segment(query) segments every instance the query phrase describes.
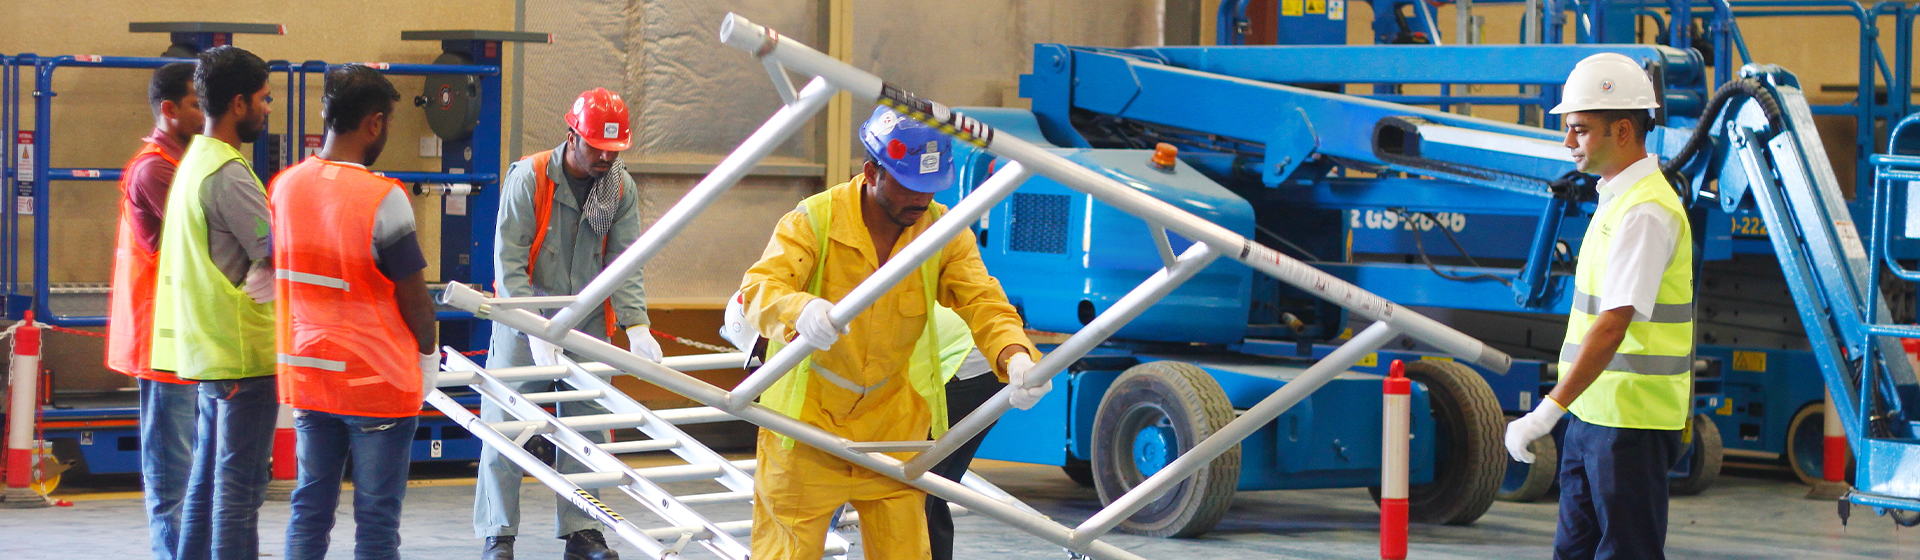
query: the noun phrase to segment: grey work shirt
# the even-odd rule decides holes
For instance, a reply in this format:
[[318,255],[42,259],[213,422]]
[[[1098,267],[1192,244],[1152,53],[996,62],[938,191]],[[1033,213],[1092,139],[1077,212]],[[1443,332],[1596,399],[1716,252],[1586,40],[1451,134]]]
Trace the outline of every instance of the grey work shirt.
[[[638,188],[630,176],[623,177],[623,191],[602,253],[602,237],[593,234],[565,172],[564,145],[554,149],[546,174],[554,186],[551,213],[541,251],[532,275],[527,274],[530,248],[535,236],[534,191],[537,185],[529,159],[511,163],[503,180],[493,257],[497,288],[501,297],[575,295],[603,270],[606,263],[629,247],[642,233]],[[643,273],[636,272],[616,288],[610,298],[618,328],[651,323],[647,315]],[[526,335],[497,322],[493,324],[487,367],[532,366]],[[595,306],[574,328],[606,341],[605,306]],[[549,318],[558,310],[538,310]]]
[[265,261],[264,266],[271,266],[271,227],[266,195],[249,170],[240,161],[228,161],[202,182],[200,195],[208,230],[208,247],[210,259],[226,278],[237,287],[244,282],[247,271],[257,262]]

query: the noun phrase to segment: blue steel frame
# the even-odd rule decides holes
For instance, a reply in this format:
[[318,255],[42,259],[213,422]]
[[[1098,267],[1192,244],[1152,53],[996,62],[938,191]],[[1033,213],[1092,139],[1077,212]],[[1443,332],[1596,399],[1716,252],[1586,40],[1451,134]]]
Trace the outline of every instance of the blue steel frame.
[[[34,200],[33,295],[24,298],[19,292],[14,266],[6,269],[7,311],[9,319],[19,319],[27,308],[35,309],[37,320],[60,326],[104,326],[105,316],[59,316],[49,307],[50,287],[50,183],[54,181],[119,181],[121,168],[56,168],[51,163],[52,103],[57,94],[52,83],[55,71],[61,67],[139,69],[153,69],[172,62],[193,62],[189,59],[145,57],[72,56],[44,57],[23,53],[4,60],[9,86],[5,95],[10,100],[18,99],[20,67],[33,67],[35,72],[33,196]],[[458,173],[381,172],[402,182],[469,183],[478,187],[466,220],[443,221],[443,254],[459,262],[473,261],[474,265],[443,269],[443,276],[474,282],[492,282],[491,259],[467,257],[473,250],[490,256],[493,216],[497,207],[497,172]],[[455,149],[453,159],[443,159],[443,165],[493,170],[499,168],[500,107],[498,49],[496,41],[494,65],[375,64],[376,68],[389,75],[481,75],[483,91],[481,121],[473,134],[471,163],[464,160],[465,145],[450,143]],[[315,60],[296,64],[278,60],[268,62],[272,72],[283,73],[288,93],[284,150],[274,155],[266,142],[256,143],[254,161],[258,175],[269,178],[279,170],[263,168],[271,155],[285,164],[295,163],[306,128],[307,74],[324,74],[329,65]],[[7,260],[17,262],[18,209],[10,204],[6,208]],[[477,333],[452,343],[459,347],[485,347],[486,335]],[[452,311],[438,313],[442,321],[471,320],[471,313]],[[8,139],[19,129],[19,115],[11,115],[5,126]],[[6,176],[8,191],[13,191],[17,176],[11,171]],[[467,249],[446,252],[447,247]]]

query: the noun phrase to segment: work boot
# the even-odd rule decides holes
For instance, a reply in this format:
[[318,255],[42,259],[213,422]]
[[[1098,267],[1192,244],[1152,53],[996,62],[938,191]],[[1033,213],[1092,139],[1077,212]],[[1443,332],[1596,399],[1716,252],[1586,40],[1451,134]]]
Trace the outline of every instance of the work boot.
[[481,560],[513,560],[514,556],[513,546],[515,541],[515,536],[486,537]]
[[605,539],[600,531],[592,529],[585,529],[570,534],[563,538],[566,540],[564,560],[618,560],[619,556],[615,551],[607,547]]

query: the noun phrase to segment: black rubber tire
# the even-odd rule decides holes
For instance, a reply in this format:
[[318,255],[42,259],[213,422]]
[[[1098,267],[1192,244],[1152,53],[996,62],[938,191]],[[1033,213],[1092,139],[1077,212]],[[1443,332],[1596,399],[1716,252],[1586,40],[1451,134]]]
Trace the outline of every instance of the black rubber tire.
[[1691,469],[1687,477],[1670,479],[1669,494],[1676,496],[1687,496],[1698,495],[1712,486],[1717,480],[1721,472],[1724,452],[1721,436],[1716,425],[1705,414],[1697,414],[1692,417],[1692,442]]
[[[1790,421],[1787,433],[1786,451],[1783,455],[1783,459],[1802,483],[1813,486],[1823,482],[1824,454],[1824,416],[1827,406],[1822,402],[1813,402],[1800,408]],[[1819,454],[1804,458],[1797,452],[1802,448],[1798,445],[1802,430],[1812,430],[1815,441],[1811,450]],[[1845,478],[1851,485],[1854,472],[1854,459],[1850,455],[1847,459]]]
[[[1505,417],[1492,390],[1481,376],[1468,366],[1450,361],[1418,360],[1405,363],[1405,373],[1408,378],[1425,386],[1436,431],[1434,478],[1431,484],[1409,487],[1409,522],[1466,526],[1476,520],[1488,510],[1499,491],[1509,456],[1504,445]],[[1368,489],[1377,503],[1380,495],[1378,486]]]
[[[1236,414],[1223,389],[1205,370],[1184,362],[1160,361],[1141,364],[1126,370],[1107,390],[1094,419],[1092,473],[1095,487],[1104,506],[1145,480],[1134,461],[1134,440],[1144,426],[1157,424],[1169,427],[1182,454],[1233,420]],[[1200,470],[1117,526],[1123,532],[1158,537],[1194,537],[1208,532],[1224,516],[1237,489],[1241,463],[1241,448],[1237,443]]]
[[[1529,450],[1534,453],[1535,459],[1531,464],[1520,463],[1509,456],[1505,459],[1506,466],[1500,490],[1496,494],[1496,498],[1501,501],[1525,503],[1537,501],[1549,494],[1556,483],[1558,470],[1558,455],[1557,442],[1550,433],[1529,444]],[[1524,478],[1514,485],[1513,476],[1524,472]]]
[[1061,468],[1065,475],[1078,485],[1082,487],[1091,488],[1095,486],[1091,462],[1069,457]]

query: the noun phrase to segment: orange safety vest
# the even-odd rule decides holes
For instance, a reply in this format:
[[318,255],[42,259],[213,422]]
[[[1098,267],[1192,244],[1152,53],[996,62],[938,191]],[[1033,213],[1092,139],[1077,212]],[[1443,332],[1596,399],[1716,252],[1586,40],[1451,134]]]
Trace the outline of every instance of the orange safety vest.
[[[554,150],[546,150],[525,158],[531,163],[536,180],[534,195],[535,215],[536,219],[535,236],[529,248],[527,274],[531,283],[535,265],[540,254],[549,226],[554,194],[558,187],[548,174],[548,167]],[[604,303],[604,314],[607,339],[611,341],[617,326],[610,296]],[[602,267],[611,256],[607,254],[608,240],[607,236],[601,236]],[[617,196],[625,196],[623,187]],[[577,201],[583,205],[586,201]]]
[[352,166],[311,157],[275,177],[271,196],[273,255],[276,272],[276,356],[281,402],[301,409],[356,416],[405,417],[419,415],[423,395],[416,340],[402,317],[394,296],[394,284],[377,269],[373,254],[373,226],[380,203],[401,183]]
[[[191,383],[171,373],[152,369],[150,361],[152,342],[154,294],[157,272],[158,251],[148,251],[140,247],[134,238],[130,174],[124,174],[119,184],[122,195],[110,296],[110,313],[107,329],[106,365],[109,369],[142,379],[179,384]],[[149,142],[127,163],[126,170],[130,171],[145,157],[158,157],[177,167],[178,160],[166,154],[159,145]]]

